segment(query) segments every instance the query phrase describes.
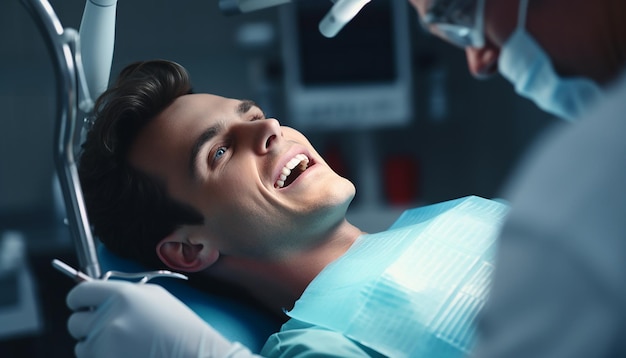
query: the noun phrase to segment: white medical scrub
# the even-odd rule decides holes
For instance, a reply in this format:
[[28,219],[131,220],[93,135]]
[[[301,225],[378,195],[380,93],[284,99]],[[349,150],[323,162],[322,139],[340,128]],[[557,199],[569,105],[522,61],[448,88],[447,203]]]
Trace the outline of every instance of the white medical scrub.
[[522,167],[504,196],[510,200],[512,209],[500,239],[491,297],[485,307],[482,321],[479,325],[482,337],[475,352],[477,357],[533,357],[537,358],[616,357],[626,357],[626,211],[626,78],[622,78],[607,99],[576,124],[562,124],[540,142]]

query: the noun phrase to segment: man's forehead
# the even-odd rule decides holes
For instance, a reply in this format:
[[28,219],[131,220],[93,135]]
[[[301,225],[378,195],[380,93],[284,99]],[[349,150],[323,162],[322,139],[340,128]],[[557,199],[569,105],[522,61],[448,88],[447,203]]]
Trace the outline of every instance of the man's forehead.
[[154,169],[168,163],[170,158],[184,150],[188,135],[194,131],[194,127],[198,126],[203,111],[202,106],[208,104],[216,96],[191,94],[178,97],[171,104],[149,121],[139,132],[132,145],[129,158],[133,166],[154,175]]
[[199,114],[242,114],[247,112],[253,107],[258,107],[253,101],[244,99],[243,100],[224,97],[217,95],[202,93],[196,94],[189,94],[179,97],[169,106],[163,111],[162,115],[166,116],[174,114],[178,115],[186,113],[190,115]]
[[178,111],[188,109],[192,109],[196,108],[200,109],[213,108],[217,110],[220,106],[232,100],[216,95],[205,93],[195,93],[193,94],[188,94],[181,96],[177,98],[168,106],[164,112]]

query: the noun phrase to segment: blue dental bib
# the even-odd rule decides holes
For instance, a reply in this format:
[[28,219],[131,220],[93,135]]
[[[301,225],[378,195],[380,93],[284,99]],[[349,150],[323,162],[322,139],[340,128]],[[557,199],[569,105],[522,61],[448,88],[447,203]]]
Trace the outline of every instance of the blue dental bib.
[[508,209],[504,203],[473,196],[406,211],[386,232],[362,235],[344,255],[326,267],[310,284],[288,315],[295,319],[337,331],[362,344],[390,357],[464,357],[472,350],[475,334],[475,320],[486,299],[492,273],[496,239]]

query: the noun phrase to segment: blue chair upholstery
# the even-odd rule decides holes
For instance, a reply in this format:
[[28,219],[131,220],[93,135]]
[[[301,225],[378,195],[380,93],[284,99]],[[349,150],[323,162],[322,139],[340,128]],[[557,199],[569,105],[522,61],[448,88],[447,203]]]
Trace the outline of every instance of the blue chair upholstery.
[[[281,327],[276,318],[256,307],[244,304],[222,296],[201,291],[180,280],[167,278],[159,279],[158,283],[187,305],[213,327],[230,340],[242,343],[252,351],[258,353],[269,336]],[[98,254],[101,267],[103,272],[113,270],[127,272],[138,272],[146,270],[140,264],[120,257],[107,250],[103,245],[98,245]]]

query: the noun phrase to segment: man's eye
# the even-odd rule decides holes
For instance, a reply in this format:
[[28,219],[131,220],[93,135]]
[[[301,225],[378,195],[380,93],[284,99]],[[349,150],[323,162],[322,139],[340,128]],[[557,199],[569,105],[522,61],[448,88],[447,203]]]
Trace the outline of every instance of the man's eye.
[[207,162],[211,169],[215,169],[217,166],[222,164],[223,163],[222,158],[226,155],[228,150],[229,150],[229,146],[225,145],[221,145],[212,150],[207,157]]
[[216,160],[218,159],[226,153],[227,148],[225,147],[219,147],[216,151],[214,155],[214,160]]
[[250,121],[254,121],[261,120],[265,119],[265,116],[262,114],[257,114],[253,116],[250,119]]

